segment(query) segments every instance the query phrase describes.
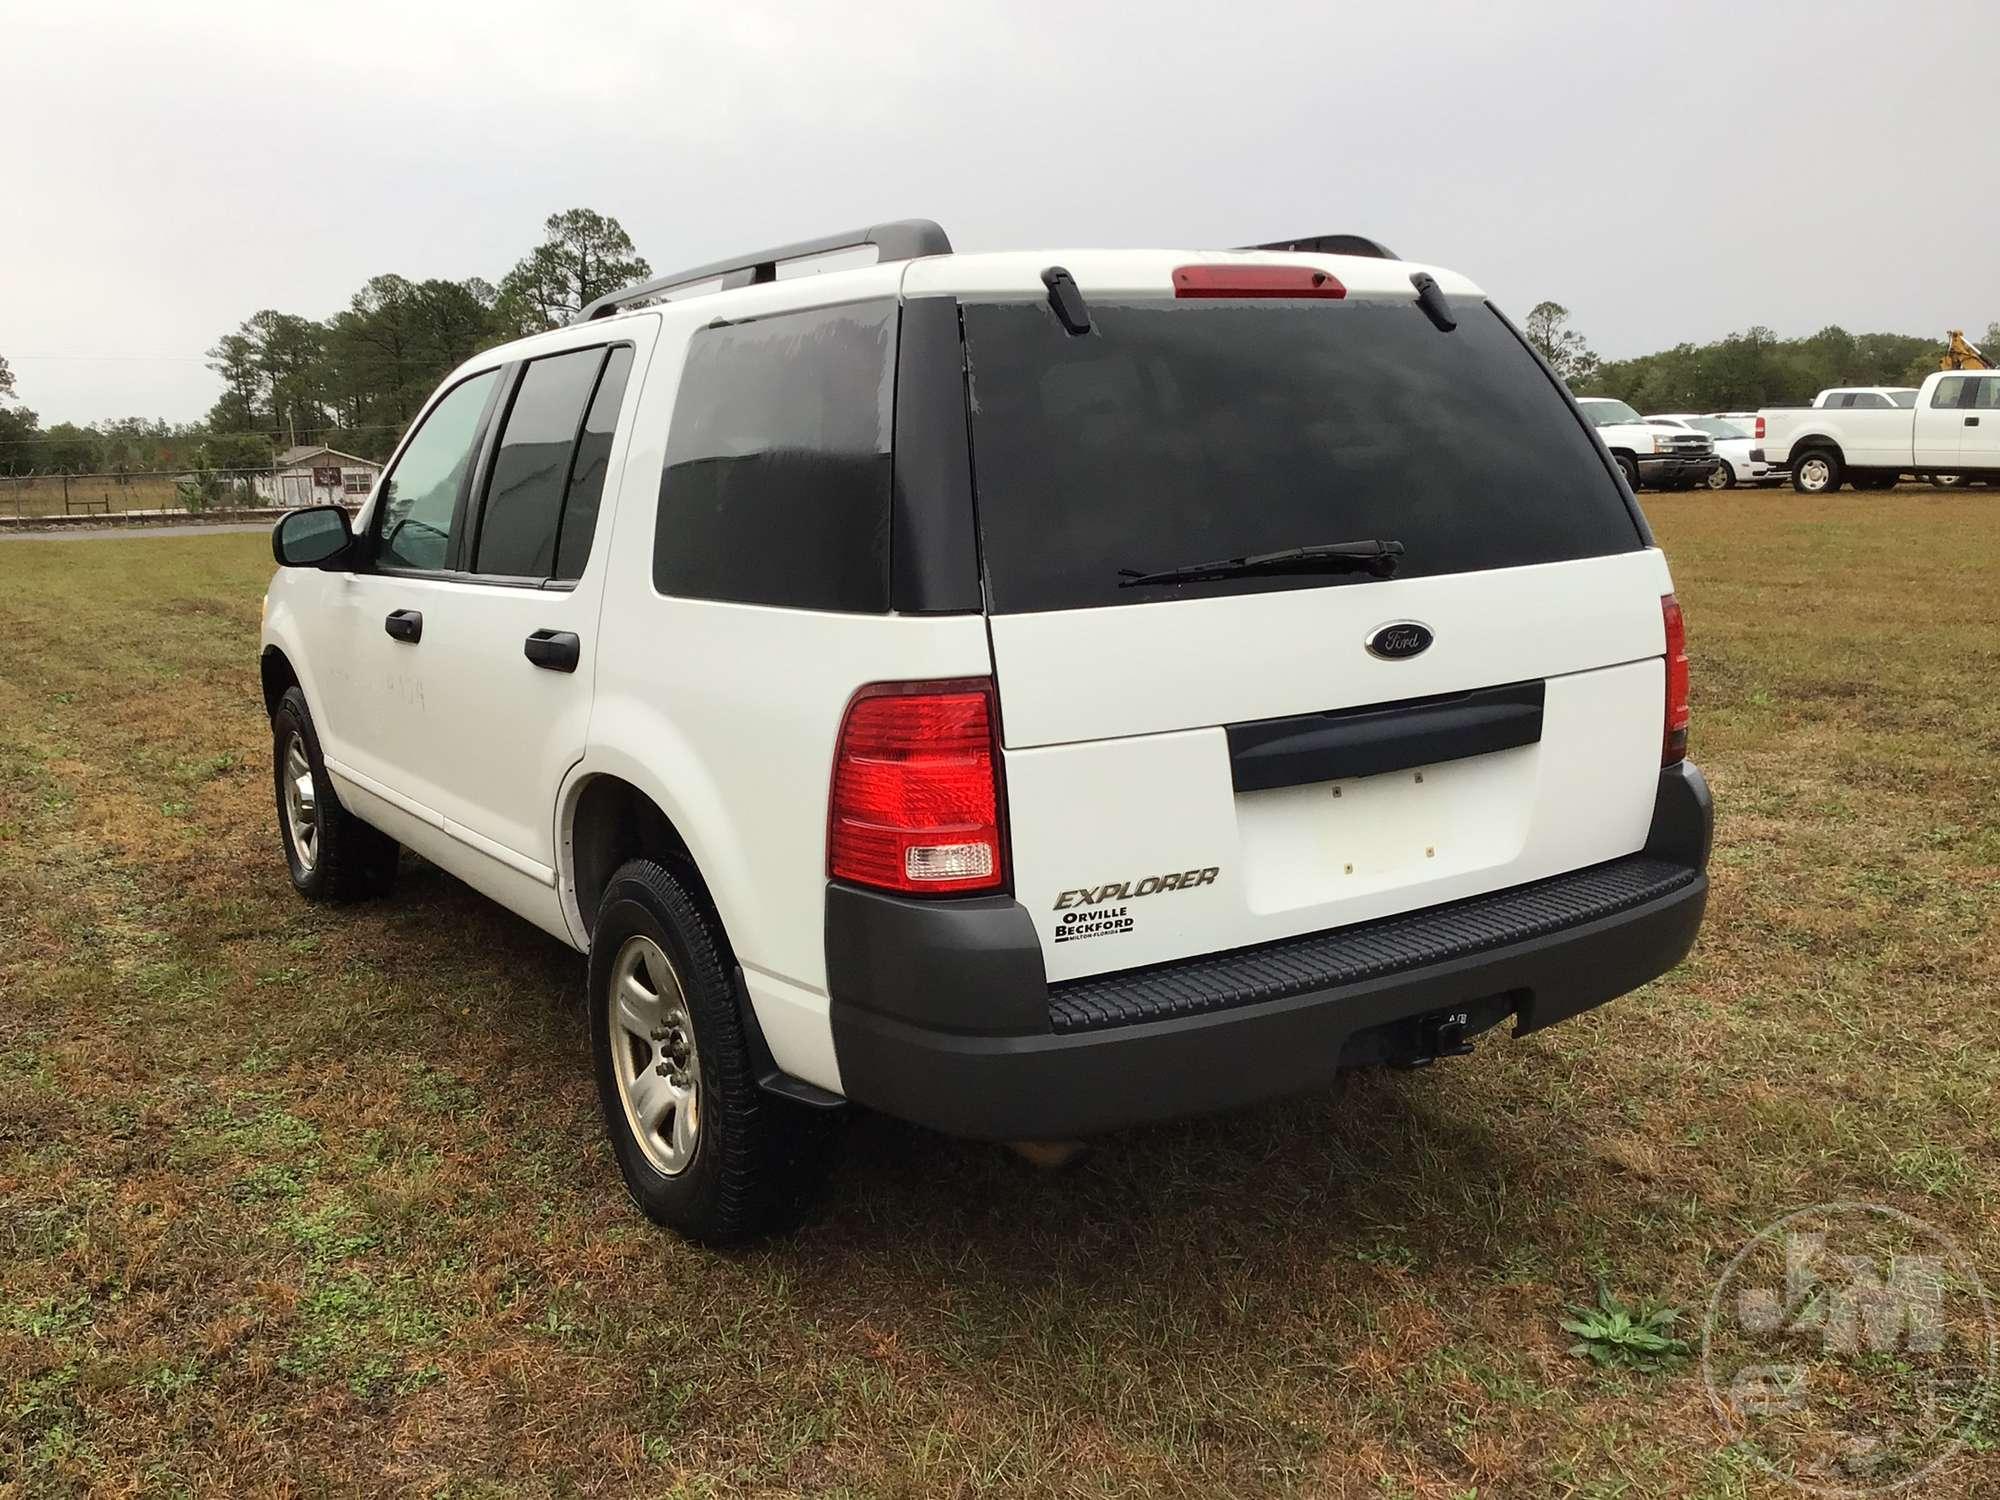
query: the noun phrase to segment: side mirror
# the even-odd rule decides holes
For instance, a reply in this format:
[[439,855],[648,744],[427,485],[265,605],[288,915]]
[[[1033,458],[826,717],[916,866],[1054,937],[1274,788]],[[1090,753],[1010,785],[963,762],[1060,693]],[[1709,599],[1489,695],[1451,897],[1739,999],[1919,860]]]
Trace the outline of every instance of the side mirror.
[[354,539],[350,519],[344,508],[337,505],[325,505],[296,510],[284,516],[276,523],[272,535],[273,556],[279,565],[289,567],[324,567],[338,558],[352,545]]

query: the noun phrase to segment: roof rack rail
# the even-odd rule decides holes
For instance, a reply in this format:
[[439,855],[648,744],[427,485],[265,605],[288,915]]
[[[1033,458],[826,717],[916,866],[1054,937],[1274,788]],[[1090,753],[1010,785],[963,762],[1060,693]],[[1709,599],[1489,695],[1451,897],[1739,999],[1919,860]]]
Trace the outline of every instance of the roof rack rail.
[[1240,247],[1247,250],[1332,254],[1394,260],[1401,259],[1378,241],[1356,234],[1335,233],[1302,237],[1271,243]]
[[669,273],[596,299],[572,319],[572,326],[608,316],[631,304],[682,287],[720,278],[723,290],[775,281],[779,264],[849,249],[875,246],[880,263],[951,253],[952,247],[944,230],[932,220],[906,219],[791,244]]

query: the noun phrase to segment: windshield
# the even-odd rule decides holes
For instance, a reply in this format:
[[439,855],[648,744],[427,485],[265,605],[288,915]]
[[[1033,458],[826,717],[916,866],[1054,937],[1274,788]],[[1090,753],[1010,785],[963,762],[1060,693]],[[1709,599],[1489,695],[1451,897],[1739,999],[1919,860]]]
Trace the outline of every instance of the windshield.
[[1914,390],[1897,390],[1890,393],[1890,398],[1896,407],[1908,409],[1915,406],[1918,392]]
[[[978,515],[990,610],[1001,613],[1131,604],[1186,596],[1190,585],[1121,586],[1120,570],[1155,571],[1207,560],[1357,540],[1402,541],[1399,579],[1637,551],[1641,536],[1600,452],[1516,334],[1489,307],[1463,305],[1456,332],[1441,333],[1412,301],[1090,302],[1090,333],[1071,337],[1043,301],[963,305]],[[1375,587],[1371,578],[1310,574],[1202,582],[1200,597],[1306,587]]]
[[1640,416],[1635,409],[1622,401],[1608,398],[1586,398],[1579,402],[1580,408],[1591,423],[1597,427],[1641,422]]
[[1715,438],[1731,439],[1747,437],[1751,435],[1738,425],[1723,419],[1710,417],[1688,418],[1688,425]]

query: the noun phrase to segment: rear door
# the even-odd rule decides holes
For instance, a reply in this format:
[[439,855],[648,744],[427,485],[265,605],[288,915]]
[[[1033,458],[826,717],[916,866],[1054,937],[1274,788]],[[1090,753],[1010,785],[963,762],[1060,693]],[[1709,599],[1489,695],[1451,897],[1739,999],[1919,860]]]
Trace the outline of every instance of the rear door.
[[[1441,332],[1405,293],[1333,301],[1091,297],[1091,331],[1073,337],[1040,302],[964,302],[979,524],[1003,730],[1015,893],[1037,920],[1052,980],[1249,945],[1451,900],[1615,858],[1643,845],[1662,753],[1664,568],[1583,423],[1499,315],[1477,301],[1458,304],[1456,329]],[[1304,545],[1395,540],[1405,548],[1396,576],[1298,574],[1139,584],[1130,575]]]

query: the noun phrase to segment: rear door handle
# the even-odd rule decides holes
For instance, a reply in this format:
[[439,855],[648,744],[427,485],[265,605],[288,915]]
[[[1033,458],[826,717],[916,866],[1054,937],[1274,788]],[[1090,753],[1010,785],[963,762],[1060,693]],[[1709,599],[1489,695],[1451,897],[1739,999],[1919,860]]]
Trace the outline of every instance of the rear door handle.
[[420,611],[405,609],[400,609],[391,612],[385,619],[384,626],[386,633],[396,639],[413,644],[420,641],[423,627],[423,618]]
[[524,654],[529,661],[538,667],[567,673],[576,671],[580,657],[580,640],[577,633],[542,629],[529,634],[524,644]]

